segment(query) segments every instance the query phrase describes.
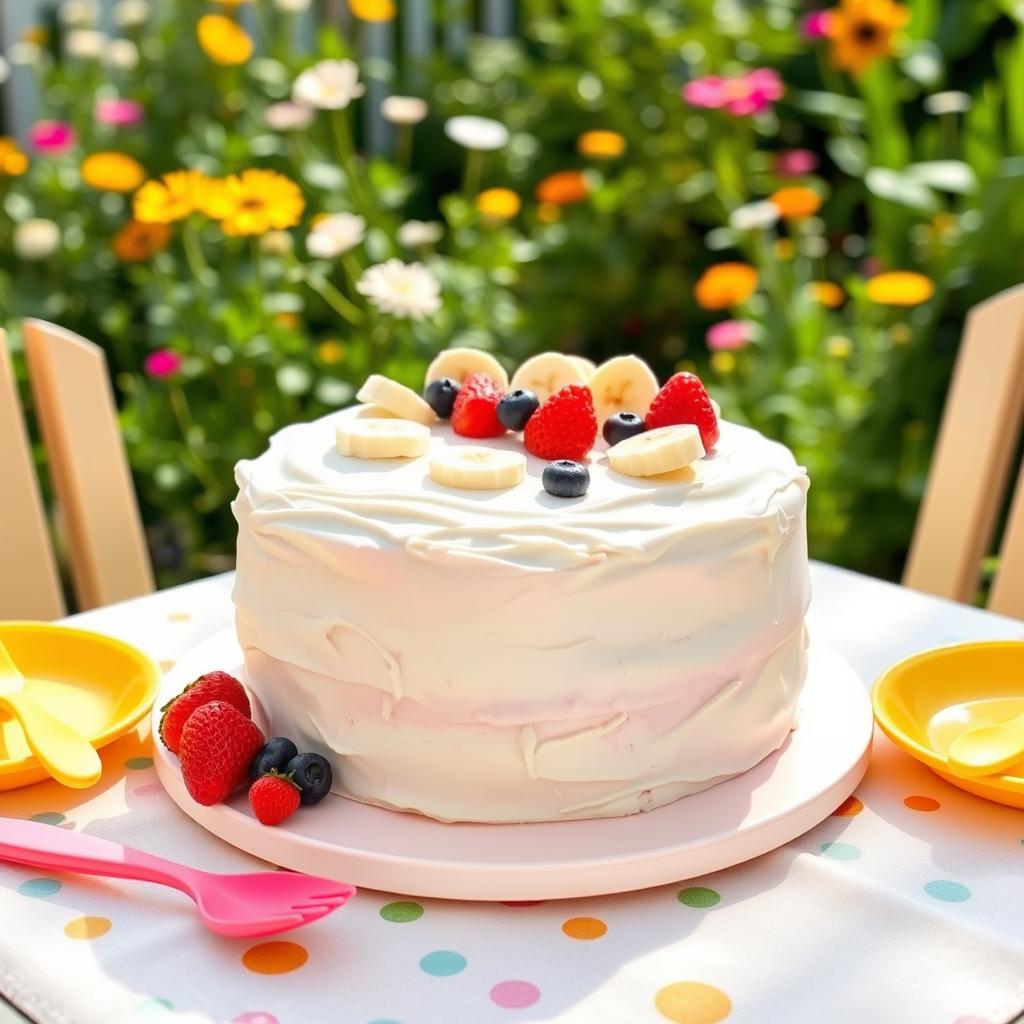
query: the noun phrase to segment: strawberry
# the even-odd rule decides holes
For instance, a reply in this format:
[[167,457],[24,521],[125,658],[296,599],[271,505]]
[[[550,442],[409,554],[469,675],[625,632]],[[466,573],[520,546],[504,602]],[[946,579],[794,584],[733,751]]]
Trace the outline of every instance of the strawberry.
[[455,400],[451,416],[451,421],[454,432],[462,436],[478,438],[494,437],[505,433],[505,428],[498,419],[497,408],[499,403],[504,396],[504,392],[486,373],[475,373],[462,382]]
[[236,789],[246,777],[249,764],[265,742],[262,732],[252,721],[231,704],[223,701],[212,701],[194,710],[182,729],[179,754],[183,778],[189,793],[197,803],[208,806],[222,801]]
[[695,424],[698,428],[705,451],[710,451],[719,438],[718,420],[707,392],[699,377],[689,372],[678,372],[669,379],[654,398],[645,418],[645,424],[648,430],[660,427],[682,424]]
[[525,446],[531,454],[546,460],[582,460],[592,448],[597,435],[597,425],[591,391],[584,385],[567,385],[548,399],[526,424],[524,435]]
[[161,740],[172,753],[179,753],[182,730],[192,712],[206,703],[216,700],[230,704],[247,717],[252,716],[249,699],[240,682],[228,673],[221,671],[213,671],[203,675],[187,686],[184,691],[163,706],[159,730]]
[[251,785],[248,796],[250,804],[258,820],[265,825],[277,825],[294,813],[300,805],[301,793],[291,774],[281,774],[272,770]]

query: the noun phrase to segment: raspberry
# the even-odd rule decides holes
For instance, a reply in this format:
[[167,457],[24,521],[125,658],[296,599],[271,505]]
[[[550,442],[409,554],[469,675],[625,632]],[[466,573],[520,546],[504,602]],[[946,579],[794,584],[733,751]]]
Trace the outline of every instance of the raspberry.
[[258,779],[249,789],[248,797],[251,806],[258,820],[265,825],[276,825],[283,821],[296,811],[300,805],[301,794],[291,775],[283,775],[273,771]]
[[672,376],[656,395],[646,415],[645,423],[648,430],[666,426],[684,424],[695,424],[698,428],[705,451],[710,451],[719,438],[718,420],[707,392],[699,377],[689,372],[679,372]]
[[179,754],[183,779],[189,793],[197,803],[207,806],[221,802],[235,790],[245,778],[249,764],[264,744],[264,736],[255,724],[232,705],[222,701],[212,701],[193,711],[182,730]]
[[247,717],[252,716],[249,699],[240,682],[228,673],[221,671],[213,671],[203,675],[187,686],[184,691],[164,706],[159,728],[159,735],[165,746],[173,753],[179,753],[182,731],[186,721],[195,710],[205,704],[217,700],[230,704]]
[[524,435],[525,446],[531,454],[546,460],[582,460],[592,448],[597,435],[597,425],[591,392],[585,385],[567,385],[548,399],[526,424]]
[[452,411],[451,421],[454,432],[463,436],[477,438],[495,437],[505,433],[505,428],[498,419],[497,412],[498,404],[504,396],[503,390],[485,373],[475,373],[461,383]]

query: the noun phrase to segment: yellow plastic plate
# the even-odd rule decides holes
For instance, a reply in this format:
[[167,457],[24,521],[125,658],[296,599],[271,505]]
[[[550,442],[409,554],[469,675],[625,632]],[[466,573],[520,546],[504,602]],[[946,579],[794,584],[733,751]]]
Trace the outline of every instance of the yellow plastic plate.
[[[153,703],[160,678],[160,671],[144,653],[121,641],[91,632],[47,623],[21,622],[0,622],[0,637],[26,679],[26,690],[52,713],[76,727],[98,749],[126,734],[145,716]],[[30,752],[19,724],[0,715],[0,790],[10,790],[49,778],[48,773]]]
[[1024,641],[997,641],[952,645],[917,654],[893,666],[876,681],[872,693],[874,713],[879,726],[888,737],[951,784],[983,798],[1024,809],[1024,760],[1006,774],[967,779],[950,774],[945,756],[953,739],[967,728],[1003,722],[1024,711]]

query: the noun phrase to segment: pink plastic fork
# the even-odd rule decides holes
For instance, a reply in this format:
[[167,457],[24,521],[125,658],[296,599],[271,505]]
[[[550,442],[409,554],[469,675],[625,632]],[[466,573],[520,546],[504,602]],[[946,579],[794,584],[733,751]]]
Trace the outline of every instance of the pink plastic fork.
[[168,885],[192,897],[204,924],[218,934],[234,937],[266,936],[313,922],[345,904],[357,892],[353,886],[305,874],[269,871],[240,874],[215,874],[172,862],[107,840],[30,821],[0,817],[0,859],[20,864],[111,877],[134,879]]

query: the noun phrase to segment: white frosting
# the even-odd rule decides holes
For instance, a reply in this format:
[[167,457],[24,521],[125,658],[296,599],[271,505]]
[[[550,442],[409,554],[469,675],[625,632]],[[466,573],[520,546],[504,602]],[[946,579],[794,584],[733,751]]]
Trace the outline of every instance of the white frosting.
[[[365,801],[451,820],[518,821],[624,814],[656,806],[750,768],[786,740],[804,674],[804,616],[809,594],[804,516],[807,479],[786,449],[745,428],[726,423],[714,452],[688,470],[651,480],[628,479],[609,469],[601,446],[591,455],[591,490],[581,499],[554,499],[540,487],[544,461],[529,457],[525,480],[507,491],[462,491],[440,486],[427,477],[427,459],[370,461],[337,455],[333,426],[347,411],[279,432],[264,456],[239,464],[237,618],[250,684],[270,716],[274,731],[333,758],[338,791]],[[523,450],[516,436],[469,443],[443,425],[433,428],[431,445],[477,443]]]

